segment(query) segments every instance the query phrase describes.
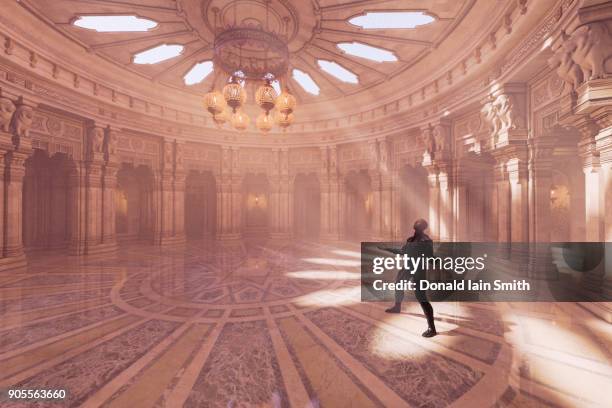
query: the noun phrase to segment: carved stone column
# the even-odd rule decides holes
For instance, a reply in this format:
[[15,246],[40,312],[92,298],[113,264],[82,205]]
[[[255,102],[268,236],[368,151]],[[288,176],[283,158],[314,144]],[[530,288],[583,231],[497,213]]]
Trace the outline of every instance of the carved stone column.
[[391,203],[392,211],[391,222],[392,240],[396,241],[402,239],[403,237],[401,233],[402,231],[402,226],[401,224],[404,220],[401,214],[402,207],[401,203],[402,193],[402,188],[400,174],[398,170],[394,170],[392,174],[391,183]]
[[85,148],[85,215],[86,219],[84,253],[87,254],[96,252],[96,247],[102,244],[103,230],[103,184],[104,150],[105,131],[104,127],[94,123],[91,123],[87,130]]
[[438,178],[439,190],[439,240],[444,241],[448,241],[452,240],[453,228],[453,224],[452,183],[449,174],[450,170],[450,166],[446,164],[439,166]]
[[393,180],[392,175],[388,174],[381,177],[381,200],[380,204],[381,212],[381,226],[379,238],[383,241],[391,241],[393,238],[393,222],[397,222],[393,218],[392,193],[392,188]]
[[392,224],[393,220],[392,191],[393,180],[392,159],[390,151],[389,142],[385,139],[378,139],[378,165],[380,176],[380,190],[379,207],[380,211],[379,222],[380,222],[378,239],[384,241],[390,241],[393,237]]
[[429,234],[431,238],[437,240],[440,236],[439,222],[440,220],[440,189],[437,169],[434,167],[426,167],[428,172],[429,214],[428,225],[429,223]]
[[233,146],[232,151],[231,184],[232,182],[231,205],[232,216],[231,225],[232,225],[231,232],[234,236],[240,239],[242,235],[243,221],[243,188],[242,183],[243,177],[240,173],[239,164],[239,149]]
[[328,147],[321,147],[320,150],[321,163],[319,176],[320,188],[320,233],[321,239],[325,240],[330,232],[330,219],[331,215],[330,202],[330,191],[329,168],[329,156]]
[[381,239],[382,213],[381,203],[382,187],[380,166],[379,143],[378,141],[368,141],[369,161],[369,168],[368,170],[370,178],[371,194],[370,210],[371,224],[371,229],[369,234],[369,238],[375,241]]
[[223,147],[221,153],[222,156],[219,180],[217,184],[217,226],[216,233],[218,241],[227,242],[232,242],[241,239],[242,223],[242,204],[241,177],[238,171],[238,150],[235,148]]
[[2,111],[0,129],[0,142],[3,152],[3,191],[2,219],[3,223],[2,258],[0,258],[0,269],[20,267],[26,264],[23,248],[23,203],[23,181],[25,174],[25,162],[32,152],[32,147],[29,132],[32,123],[35,104],[31,101],[20,98],[14,106],[9,98],[1,98]]
[[68,200],[69,206],[68,210],[71,215],[71,238],[68,252],[72,255],[81,255],[86,253],[87,221],[87,202],[86,198],[87,172],[85,161],[76,161],[76,166],[70,173],[68,178],[69,192],[70,196]]
[[173,222],[173,230],[174,238],[177,243],[185,242],[186,238],[185,233],[185,201],[186,179],[186,173],[184,163],[184,147],[182,143],[175,142],[175,166],[173,191],[174,195],[173,199],[174,203]]
[[502,158],[498,158],[495,168],[496,193],[497,209],[497,239],[499,252],[499,256],[505,259],[509,259],[510,255],[510,247],[511,237],[510,220],[511,218],[510,213],[511,209],[510,202],[510,186],[505,162]]
[[601,189],[602,184],[600,154],[597,145],[596,139],[600,128],[594,121],[587,117],[582,116],[573,123],[580,129],[582,135],[579,145],[579,149],[582,160],[585,179],[585,239],[589,242],[598,242],[603,240],[604,234],[605,219],[603,211],[604,206],[603,193]]
[[341,187],[339,179],[338,160],[337,154],[338,154],[336,146],[330,146],[328,149],[328,172],[327,177],[328,198],[327,205],[327,230],[323,238],[328,241],[336,241],[340,239],[340,235],[342,228],[342,218],[344,214],[342,210],[341,195]]
[[156,177],[155,200],[158,209],[158,213],[156,226],[153,239],[155,244],[162,245],[173,243],[174,205],[173,195],[174,173],[174,144],[169,141],[162,141],[162,152],[161,169]]
[[276,228],[270,232],[270,238],[276,240],[286,240],[291,237],[291,226],[290,193],[291,189],[289,183],[290,183],[289,174],[288,149],[284,148],[276,152],[278,155],[278,175],[277,182],[278,188],[276,201],[277,207],[275,215],[278,217],[276,224]]
[[430,235],[437,240],[450,241],[453,235],[453,203],[451,170],[452,158],[450,122],[445,119],[440,119],[436,122],[428,125],[421,129],[421,139],[425,148],[422,164],[429,174],[429,195],[430,211],[428,223]]
[[526,157],[522,154],[511,157],[506,163],[510,187],[510,224],[511,248],[511,259],[518,267],[520,271],[524,271],[529,254],[526,250],[529,237],[528,222],[528,185],[527,162]]
[[117,176],[119,168],[117,153],[118,133],[116,129],[110,127],[106,129],[105,150],[106,163],[103,170],[102,181],[102,185],[103,193],[102,198],[103,202],[102,239],[103,246],[107,247],[110,250],[116,248],[116,223],[115,200],[115,196],[117,188]]
[[470,177],[469,170],[463,162],[462,165],[457,165],[454,170],[454,196],[453,211],[454,215],[453,226],[454,233],[453,237],[454,241],[463,242],[468,242],[473,238],[469,236],[468,224],[469,220],[468,195],[469,190],[468,183]]
[[551,202],[550,194],[552,183],[553,154],[555,143],[555,138],[550,136],[541,136],[530,142],[529,173],[530,184],[529,201],[531,210],[529,224],[529,241],[534,244],[530,246],[529,275],[538,278],[552,277],[556,275],[557,271],[552,262],[552,254],[549,244],[551,237]]

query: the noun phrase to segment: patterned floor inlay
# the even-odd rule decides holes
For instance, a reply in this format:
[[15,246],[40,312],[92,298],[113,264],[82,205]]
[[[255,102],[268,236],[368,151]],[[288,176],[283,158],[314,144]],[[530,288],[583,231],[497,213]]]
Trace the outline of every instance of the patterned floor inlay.
[[7,401],[5,392],[0,398],[3,407],[272,407],[438,407],[609,406],[612,383],[612,326],[575,304],[434,303],[439,336],[428,340],[419,336],[426,326],[418,304],[407,303],[399,316],[385,313],[385,304],[359,302],[359,246],[344,243],[335,245],[295,242],[278,245],[246,244],[220,247],[206,241],[161,249],[140,244],[122,245],[119,253],[81,258],[41,253],[30,256],[28,269],[0,273],[0,389],[63,388],[69,392],[66,401],[30,403]]

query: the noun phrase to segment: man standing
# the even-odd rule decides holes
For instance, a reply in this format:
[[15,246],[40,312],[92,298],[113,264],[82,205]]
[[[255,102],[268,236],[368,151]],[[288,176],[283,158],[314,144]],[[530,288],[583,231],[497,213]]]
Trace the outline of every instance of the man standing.
[[[427,221],[423,219],[418,219],[414,225],[414,234],[407,239],[406,243],[400,250],[392,248],[380,248],[394,253],[411,257],[433,257],[433,243],[429,236],[424,232],[428,227]],[[400,270],[397,275],[396,282],[412,279],[416,286],[415,294],[427,319],[428,329],[422,333],[422,337],[434,337],[437,333],[435,328],[433,307],[428,301],[426,297],[426,293],[420,289],[420,281],[426,279],[426,269],[421,265],[417,270],[413,271],[405,269]],[[401,304],[404,298],[404,290],[395,290],[395,304],[391,308],[385,309],[387,313],[401,313]]]

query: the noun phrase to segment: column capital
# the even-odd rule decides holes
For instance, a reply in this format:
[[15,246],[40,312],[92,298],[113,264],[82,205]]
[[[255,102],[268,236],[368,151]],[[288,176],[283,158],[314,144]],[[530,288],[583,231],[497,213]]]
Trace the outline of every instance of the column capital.
[[30,152],[32,148],[30,134],[30,129],[32,125],[34,116],[34,110],[37,106],[37,104],[34,100],[21,96],[15,104],[15,110],[12,116],[12,119],[10,123],[10,129],[12,133],[12,141],[15,148]]

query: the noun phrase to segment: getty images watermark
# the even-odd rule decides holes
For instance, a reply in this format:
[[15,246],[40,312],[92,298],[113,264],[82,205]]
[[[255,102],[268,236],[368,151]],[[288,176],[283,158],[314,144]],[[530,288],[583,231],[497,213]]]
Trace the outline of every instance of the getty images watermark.
[[[395,256],[374,257],[372,271],[376,275],[380,275],[387,271],[394,271],[405,270],[412,276],[421,271],[425,274],[429,271],[449,271],[461,275],[467,272],[477,271],[482,273],[486,268],[485,261],[488,255],[486,253],[481,256],[473,257],[465,257],[413,256],[396,254]],[[408,279],[403,279],[392,282],[386,282],[382,279],[376,279],[373,283],[374,290],[384,291],[389,290],[494,290],[530,290],[530,283],[524,279],[520,280],[514,279],[509,283],[498,279],[491,283],[483,280],[454,280],[447,282],[436,282],[421,278],[416,280]]]
[[408,296],[426,292],[427,298],[433,301],[521,301],[540,302],[561,301],[578,302],[599,301],[607,302],[612,301],[612,287],[609,283],[612,276],[612,243],[597,242],[593,243],[576,242],[560,243],[479,243],[471,242],[430,244],[429,249],[422,251],[417,246],[409,253],[396,252],[403,243],[381,242],[361,242],[361,301],[383,301],[392,300],[396,291],[405,291]]

